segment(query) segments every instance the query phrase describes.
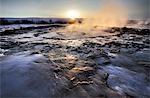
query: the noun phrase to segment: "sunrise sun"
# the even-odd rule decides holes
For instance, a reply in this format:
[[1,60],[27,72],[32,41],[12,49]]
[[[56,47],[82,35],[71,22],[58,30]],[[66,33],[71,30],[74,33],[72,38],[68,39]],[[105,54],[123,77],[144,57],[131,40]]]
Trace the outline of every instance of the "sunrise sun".
[[76,10],[69,10],[67,13],[67,17],[72,19],[79,18],[79,12]]

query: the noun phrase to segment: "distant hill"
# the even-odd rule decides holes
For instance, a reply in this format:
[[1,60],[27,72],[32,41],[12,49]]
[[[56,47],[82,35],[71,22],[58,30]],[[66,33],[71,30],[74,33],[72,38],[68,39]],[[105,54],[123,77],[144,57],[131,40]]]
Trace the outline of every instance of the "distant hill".
[[[70,22],[70,19],[68,18],[0,18],[0,23],[1,25],[6,24],[52,24],[56,23],[65,24]],[[76,19],[77,22],[81,22],[82,20],[82,18],[80,18]]]

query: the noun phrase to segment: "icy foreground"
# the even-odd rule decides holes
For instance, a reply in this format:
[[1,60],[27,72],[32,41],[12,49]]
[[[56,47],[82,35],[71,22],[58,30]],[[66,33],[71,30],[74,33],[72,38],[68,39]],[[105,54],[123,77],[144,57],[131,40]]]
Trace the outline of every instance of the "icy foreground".
[[150,40],[149,39],[150,29],[140,28],[111,28],[98,32],[102,32],[101,34],[93,36],[84,32],[80,33],[69,33],[60,32],[59,28],[60,29],[65,29],[65,26],[60,26],[56,25],[58,26],[54,26],[37,29],[39,28],[21,29],[1,32],[0,43],[0,58],[1,86],[1,91],[0,96],[5,98],[8,97],[60,97],[68,98],[77,97],[99,97],[118,98],[127,97],[150,98],[150,85],[149,81],[150,69],[150,49],[149,51]]

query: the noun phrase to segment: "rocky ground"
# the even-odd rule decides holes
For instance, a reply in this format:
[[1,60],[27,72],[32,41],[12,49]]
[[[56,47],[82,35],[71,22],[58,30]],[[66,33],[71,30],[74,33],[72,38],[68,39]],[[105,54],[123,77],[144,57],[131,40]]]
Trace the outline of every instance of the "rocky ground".
[[[36,29],[34,28],[18,30],[8,31],[1,32],[0,43],[0,60],[1,88],[1,92],[0,94],[2,98],[11,97],[54,97],[75,98],[82,97],[91,98],[95,97],[102,98],[108,97],[109,98],[128,98],[132,97],[145,98],[149,98],[150,96],[150,50],[149,51],[150,40],[149,39],[150,29],[126,28],[128,27],[116,28],[110,28],[99,32],[103,32],[101,35],[92,36],[92,37],[85,33],[78,33],[76,34],[60,32],[59,29],[64,29],[64,26],[51,26],[51,27]],[[103,33],[110,33],[107,36]]]

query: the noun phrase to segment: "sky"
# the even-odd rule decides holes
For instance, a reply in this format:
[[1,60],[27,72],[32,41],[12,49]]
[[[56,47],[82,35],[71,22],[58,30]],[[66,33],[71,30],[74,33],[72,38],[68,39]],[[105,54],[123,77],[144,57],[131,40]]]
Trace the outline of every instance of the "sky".
[[[80,13],[80,17],[88,17],[97,13],[98,13],[98,9],[99,11],[104,6],[104,1],[109,3],[109,1],[113,1],[111,0],[72,0],[0,0],[0,17],[65,17],[67,11],[72,9],[76,10]],[[126,8],[128,12],[129,17],[133,19],[146,19],[150,18],[150,0],[113,0],[114,1],[120,4]]]

